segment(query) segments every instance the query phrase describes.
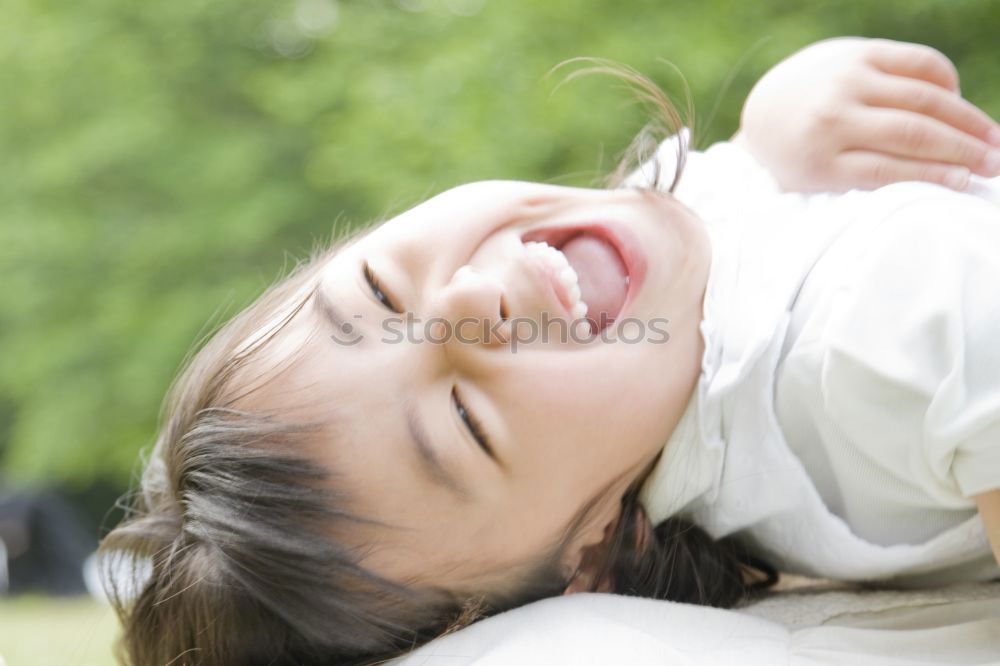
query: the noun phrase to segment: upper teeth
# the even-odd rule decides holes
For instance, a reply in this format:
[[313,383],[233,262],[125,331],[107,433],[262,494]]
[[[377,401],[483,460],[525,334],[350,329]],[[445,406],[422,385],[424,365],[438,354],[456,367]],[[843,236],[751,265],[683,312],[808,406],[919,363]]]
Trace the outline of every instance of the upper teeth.
[[588,305],[582,300],[577,275],[564,254],[559,250],[543,242],[530,241],[525,243],[526,250],[529,255],[540,258],[550,266],[568,292],[571,312],[574,319],[582,319],[588,311]]

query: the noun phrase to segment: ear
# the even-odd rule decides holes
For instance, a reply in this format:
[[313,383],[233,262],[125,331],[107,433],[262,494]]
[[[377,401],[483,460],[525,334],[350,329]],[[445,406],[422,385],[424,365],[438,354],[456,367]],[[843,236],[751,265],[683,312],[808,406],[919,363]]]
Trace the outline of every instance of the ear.
[[581,532],[567,551],[567,568],[575,573],[563,593],[572,594],[580,592],[610,592],[613,588],[613,580],[609,574],[602,575],[613,538],[621,517],[620,506],[616,504],[614,512],[605,511],[599,520],[594,520],[591,527]]
[[[576,573],[565,589],[564,594],[572,594],[578,592],[612,592],[614,588],[614,578],[607,565],[611,555],[610,551],[618,531],[625,530],[621,547],[634,558],[641,558],[648,548],[653,537],[651,525],[641,505],[628,501],[610,516],[604,516],[598,526],[604,526],[599,539],[594,539],[592,531],[590,540],[583,539],[581,548],[570,552],[576,557],[572,561]],[[615,553],[615,558],[619,558],[623,554]]]
[[575,575],[565,589],[563,594],[567,595],[582,592],[612,592],[613,580],[609,573],[602,575],[607,554],[607,548],[609,544],[603,543],[588,548],[584,553]]

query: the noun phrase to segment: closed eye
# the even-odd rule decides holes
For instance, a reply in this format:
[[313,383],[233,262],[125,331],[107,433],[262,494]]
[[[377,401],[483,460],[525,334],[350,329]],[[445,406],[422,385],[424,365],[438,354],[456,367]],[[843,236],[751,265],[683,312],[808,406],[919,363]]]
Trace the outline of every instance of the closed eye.
[[398,314],[402,314],[403,310],[398,307],[393,299],[386,291],[368,263],[364,261],[363,266],[363,275],[375,298],[385,307],[391,311]]
[[480,421],[466,408],[457,391],[457,387],[453,387],[452,392],[452,400],[459,415],[473,437],[484,451],[495,461],[497,460],[494,450],[484,430]]

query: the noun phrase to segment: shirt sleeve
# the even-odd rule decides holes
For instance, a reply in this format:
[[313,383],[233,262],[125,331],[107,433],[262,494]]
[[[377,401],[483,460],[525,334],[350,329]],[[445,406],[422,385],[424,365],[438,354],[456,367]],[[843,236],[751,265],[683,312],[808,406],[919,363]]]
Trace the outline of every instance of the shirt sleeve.
[[[894,461],[933,496],[952,502],[1000,487],[1000,208],[980,199],[936,190],[933,194],[909,200],[881,220],[859,220],[872,227],[844,285],[823,337],[822,392],[825,410],[852,438],[878,448],[883,441],[906,439],[902,459]],[[917,192],[900,185],[900,192]]]

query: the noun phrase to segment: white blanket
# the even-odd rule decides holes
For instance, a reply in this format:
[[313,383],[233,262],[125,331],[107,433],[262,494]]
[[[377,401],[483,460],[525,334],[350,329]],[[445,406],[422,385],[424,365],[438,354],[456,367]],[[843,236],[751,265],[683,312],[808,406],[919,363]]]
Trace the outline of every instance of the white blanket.
[[1000,665],[1000,582],[930,591],[884,592],[813,588],[784,591],[738,611],[602,594],[583,594],[544,600],[483,621],[435,641],[393,663],[399,666],[516,665],[614,665],[729,666],[841,666]]

